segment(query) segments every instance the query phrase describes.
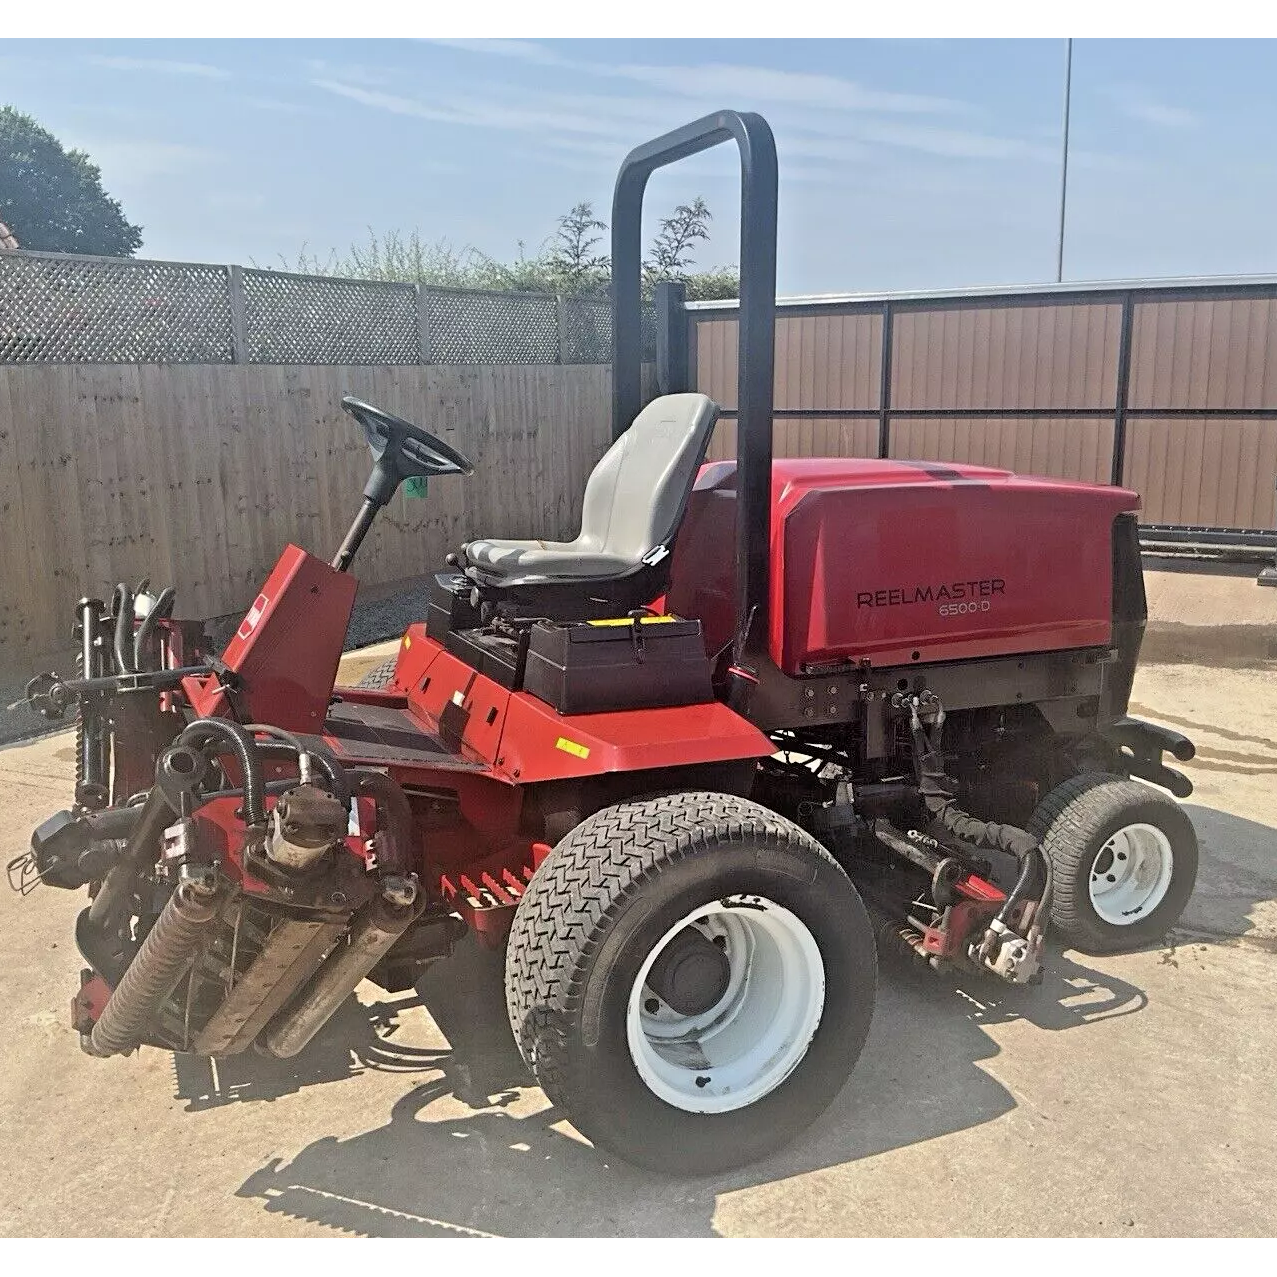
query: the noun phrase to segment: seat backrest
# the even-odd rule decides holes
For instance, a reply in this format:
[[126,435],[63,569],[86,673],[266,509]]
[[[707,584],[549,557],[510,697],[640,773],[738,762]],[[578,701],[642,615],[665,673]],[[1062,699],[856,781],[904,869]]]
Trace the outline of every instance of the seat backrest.
[[594,468],[584,494],[581,533],[577,544],[599,552],[617,555],[636,565],[657,547],[669,544],[682,520],[692,488],[721,408],[706,396],[692,392],[660,396],[645,407]]

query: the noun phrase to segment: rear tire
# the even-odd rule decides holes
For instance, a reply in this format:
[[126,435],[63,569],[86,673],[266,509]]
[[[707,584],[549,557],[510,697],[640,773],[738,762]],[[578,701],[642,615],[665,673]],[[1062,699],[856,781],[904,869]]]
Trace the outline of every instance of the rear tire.
[[382,662],[365,673],[360,679],[355,686],[361,688],[381,690],[390,686],[394,681],[398,658],[397,655]]
[[1038,806],[1027,827],[1051,857],[1054,873],[1053,923],[1076,949],[1097,954],[1133,949],[1161,939],[1178,920],[1194,888],[1198,864],[1198,841],[1189,817],[1173,799],[1148,785],[1108,773],[1089,773],[1071,779],[1050,792]]
[[572,830],[539,867],[517,909],[507,952],[506,991],[510,1023],[523,1058],[552,1102],[596,1145],[636,1164],[664,1172],[707,1173],[733,1168],[770,1153],[811,1123],[842,1089],[864,1044],[872,1015],[876,951],[869,918],[850,880],[823,847],[798,827],[754,802],[721,793],[684,793],[607,807]]

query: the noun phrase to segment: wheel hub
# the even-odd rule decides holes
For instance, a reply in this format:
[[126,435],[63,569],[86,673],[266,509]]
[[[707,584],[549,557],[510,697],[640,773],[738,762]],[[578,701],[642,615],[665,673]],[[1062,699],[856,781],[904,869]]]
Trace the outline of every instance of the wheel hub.
[[1088,886],[1092,905],[1102,920],[1114,926],[1128,926],[1143,920],[1160,904],[1169,889],[1174,867],[1173,851],[1168,836],[1160,829],[1152,824],[1135,823],[1115,831],[1102,846],[1091,868]]
[[688,914],[655,943],[632,986],[627,1015],[627,1037],[634,1066],[649,1089],[668,1104],[688,1112],[721,1113],[747,1107],[780,1085],[803,1059],[819,1025],[825,1001],[825,968],[816,940],[799,916],[760,895],[741,895],[710,902]]
[[709,1010],[721,1001],[730,984],[731,968],[726,952],[694,927],[688,927],[676,935],[659,954],[648,975],[647,982],[650,989],[671,1008],[682,1016],[698,1016]]

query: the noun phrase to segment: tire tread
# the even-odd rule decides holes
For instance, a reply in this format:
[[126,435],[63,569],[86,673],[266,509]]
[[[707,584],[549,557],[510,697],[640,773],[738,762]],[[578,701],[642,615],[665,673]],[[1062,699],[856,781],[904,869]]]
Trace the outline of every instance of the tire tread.
[[376,689],[385,689],[393,684],[398,660],[397,655],[383,661],[365,673],[355,685],[359,688]]

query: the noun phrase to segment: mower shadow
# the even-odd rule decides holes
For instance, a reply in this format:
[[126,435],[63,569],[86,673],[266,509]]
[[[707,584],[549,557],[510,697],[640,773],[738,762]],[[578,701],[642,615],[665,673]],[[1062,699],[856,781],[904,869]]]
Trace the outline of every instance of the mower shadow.
[[[711,1235],[718,1195],[867,1157],[992,1121],[1016,1107],[1012,1094],[978,1065],[999,1053],[983,1026],[1023,1018],[1046,1030],[1060,1030],[1139,1011],[1147,1003],[1142,991],[1054,952],[1045,984],[1033,989],[1010,989],[934,976],[925,969],[889,966],[882,972],[871,1038],[850,1082],[818,1125],[773,1157],[726,1176],[675,1179],[643,1172],[614,1161],[582,1141],[553,1107],[529,1113],[529,1101],[538,1097],[514,1047],[505,1017],[498,956],[464,945],[449,962],[438,964],[419,985],[420,999],[452,1046],[445,1052],[405,1052],[394,1045],[395,1017],[418,1003],[411,997],[369,1008],[348,1007],[345,1023],[332,1024],[292,1069],[292,1089],[333,1075],[309,1059],[333,1060],[344,1051],[350,1071],[386,1067],[431,1074],[394,1104],[386,1124],[347,1139],[320,1138],[286,1163],[274,1158],[244,1181],[237,1195],[260,1199],[265,1209],[351,1233],[381,1236],[535,1235],[666,1236]],[[283,1093],[275,1081],[241,1080],[221,1102]],[[366,1029],[352,1051],[349,1033],[361,1017]],[[266,1063],[253,1059],[242,1066],[251,1073]],[[457,1117],[458,1100],[472,1111]]]
[[1184,803],[1184,810],[1189,814],[1199,838],[1200,859],[1197,885],[1171,937],[1172,944],[1177,936],[1225,943],[1236,940],[1277,951],[1277,941],[1270,935],[1254,934],[1257,929],[1257,908],[1277,903],[1277,828],[1196,803]]
[[[349,997],[311,1043],[293,1060],[277,1060],[251,1052],[211,1062],[199,1056],[173,1055],[177,1098],[187,1100],[187,1111],[194,1112],[238,1102],[273,1100],[313,1085],[341,1080],[368,1071],[406,1074],[445,1073],[449,1081],[447,1092],[476,1110],[492,1107],[494,1095],[512,1099],[519,1088],[534,1085],[515,1047],[504,1008],[502,976],[503,957],[467,940],[450,960],[434,964],[410,993],[384,996],[369,1006]],[[442,1048],[413,1046],[396,1035],[402,1015],[424,1005],[450,1045]]]

